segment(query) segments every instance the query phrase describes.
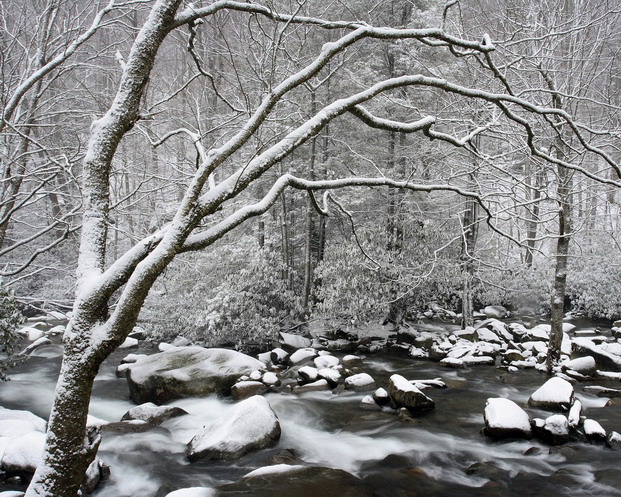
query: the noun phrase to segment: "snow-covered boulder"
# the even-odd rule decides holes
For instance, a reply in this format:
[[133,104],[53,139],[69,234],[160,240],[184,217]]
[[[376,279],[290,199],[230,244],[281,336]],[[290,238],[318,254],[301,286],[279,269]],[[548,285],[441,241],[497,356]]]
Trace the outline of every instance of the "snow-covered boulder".
[[567,381],[558,377],[552,377],[530,396],[528,403],[530,406],[553,410],[567,410],[573,404],[574,391],[573,386]]
[[340,362],[338,358],[332,355],[320,355],[314,359],[314,364],[317,369],[334,368],[339,366]]
[[275,464],[273,465],[261,467],[248,473],[241,478],[246,479],[264,477],[270,475],[295,472],[302,470],[307,466],[300,465],[280,464]]
[[390,397],[388,392],[383,388],[378,388],[373,394],[372,396],[375,402],[379,405],[388,405],[390,402]]
[[362,367],[363,365],[363,361],[359,356],[353,355],[347,355],[343,357],[342,362],[343,367],[349,369],[353,368]]
[[274,364],[286,364],[288,361],[289,355],[284,349],[280,348],[274,348],[270,353],[271,362]]
[[406,408],[410,411],[416,411],[434,409],[435,405],[434,401],[422,392],[414,385],[401,375],[395,374],[389,378],[389,396],[397,406]]
[[302,366],[298,371],[298,376],[305,382],[315,382],[318,378],[318,369],[314,367],[310,366]]
[[357,391],[365,391],[372,390],[376,388],[375,380],[367,373],[360,373],[347,377],[345,380],[345,388],[349,390]]
[[174,406],[157,406],[156,404],[149,402],[132,408],[129,410],[122,416],[121,421],[135,420],[139,420],[154,424],[159,424],[171,418],[188,414],[184,409]]
[[281,382],[281,381],[277,375],[273,372],[265,372],[262,376],[261,380],[265,385],[269,387],[274,386],[278,386]]
[[319,379],[319,380],[299,386],[294,387],[293,392],[296,394],[300,394],[310,392],[318,391],[322,391],[330,389],[329,383],[324,379]]
[[280,424],[276,415],[265,398],[261,396],[253,396],[233,406],[220,417],[192,438],[188,446],[187,455],[190,462],[205,458],[213,460],[235,460],[249,452],[272,446],[276,444],[280,437],[281,431]]
[[292,366],[303,364],[310,361],[319,355],[317,350],[313,348],[304,348],[297,350],[289,356],[288,362]]
[[597,367],[595,360],[592,356],[585,356],[568,361],[562,364],[562,368],[564,371],[569,370],[575,371],[584,375],[590,375],[595,373]]
[[542,430],[539,434],[542,435],[545,440],[553,444],[561,444],[567,442],[569,439],[569,424],[566,416],[559,414],[555,414],[545,419]]
[[289,334],[291,333],[279,332],[279,343],[282,348],[287,351],[292,352],[299,349],[311,347],[312,342],[311,339],[299,335]]
[[323,368],[318,371],[318,377],[321,379],[325,379],[332,386],[336,386],[341,379],[342,375],[338,370],[330,368]]
[[361,409],[366,410],[378,410],[382,409],[380,407],[375,401],[371,395],[365,395],[361,400],[359,406]]
[[263,394],[267,392],[267,388],[262,382],[250,380],[251,381],[241,381],[237,383],[231,387],[231,394],[232,398],[236,400],[240,400],[248,398],[254,395],[259,395]]
[[607,348],[602,345],[596,344],[592,339],[579,337],[581,338],[574,338],[572,342],[574,351],[579,354],[592,356],[599,368],[614,371],[621,371],[621,356],[617,355],[614,350],[609,347]]
[[583,428],[586,435],[588,439],[593,440],[597,440],[601,441],[606,440],[607,435],[605,429],[596,421],[592,419],[587,418],[584,422]]
[[[14,410],[0,407],[0,429],[10,420],[15,421],[19,421],[31,427],[29,431],[33,431],[46,432],[47,421],[28,411],[22,410]],[[10,434],[6,433],[0,436],[11,436]]]
[[580,423],[580,417],[582,409],[582,405],[581,400],[575,399],[573,404],[570,409],[568,415],[568,423],[571,428],[577,428]]
[[8,443],[6,444],[0,465],[5,472],[12,473],[33,473],[41,461],[45,440],[45,434],[38,431],[34,431],[18,436],[9,438]]
[[615,431],[611,431],[608,436],[606,440],[606,445],[610,448],[616,450],[621,450],[621,434]]
[[485,427],[484,431],[486,435],[499,438],[516,437],[522,437],[529,438],[531,435],[531,428],[529,416],[523,409],[514,402],[508,399],[502,398],[488,398],[484,412]]
[[239,377],[256,369],[264,369],[264,364],[249,356],[232,350],[213,348],[209,349],[195,346],[176,348],[146,357],[131,365],[127,371],[127,379],[132,400],[137,403],[152,402],[160,404],[179,398],[204,395],[212,393],[228,394],[232,386]]
[[213,497],[216,495],[216,491],[214,489],[206,487],[190,487],[176,490],[167,494],[165,497]]

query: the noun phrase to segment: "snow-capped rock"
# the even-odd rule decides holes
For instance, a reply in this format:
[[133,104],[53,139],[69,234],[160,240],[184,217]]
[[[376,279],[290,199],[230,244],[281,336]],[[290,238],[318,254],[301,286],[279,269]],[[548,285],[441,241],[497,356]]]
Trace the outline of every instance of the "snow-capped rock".
[[137,403],[152,402],[160,404],[173,399],[203,395],[211,393],[228,394],[232,386],[239,377],[256,369],[263,369],[264,365],[254,358],[232,350],[214,348],[210,349],[194,346],[179,348],[174,348],[164,352],[146,357],[128,367],[127,376],[131,399]]
[[281,381],[276,374],[277,373],[271,372],[265,372],[262,377],[261,381],[268,387],[272,386],[276,386],[280,384],[282,382]]
[[487,306],[481,311],[489,318],[501,319],[506,317],[508,312],[506,308],[502,306],[498,305],[490,305],[492,306]]
[[298,371],[298,376],[305,382],[315,382],[318,378],[318,369],[314,367],[310,366],[302,366]]
[[551,378],[531,395],[528,402],[530,406],[553,410],[567,410],[573,403],[574,390],[572,385],[567,381],[558,377]]
[[216,494],[216,490],[211,488],[203,487],[190,487],[176,490],[167,494],[165,497],[214,497]]
[[568,423],[571,428],[576,428],[580,423],[580,417],[582,409],[582,405],[581,400],[575,399],[569,411],[568,418]]
[[565,362],[561,365],[563,370],[572,370],[580,373],[584,375],[590,375],[596,372],[596,364],[595,359],[591,356],[586,356],[578,358]]
[[9,440],[5,447],[0,466],[7,472],[11,473],[15,472],[20,473],[34,473],[36,467],[40,464],[45,442],[45,434],[38,431],[32,431],[32,432],[9,438]]
[[280,424],[276,415],[265,398],[261,396],[253,396],[233,406],[206,428],[193,437],[188,446],[187,455],[190,462],[205,458],[215,460],[234,460],[249,452],[274,445],[279,440],[281,432]]
[[569,438],[569,426],[568,419],[563,415],[557,414],[546,418],[543,426],[544,438],[553,444],[565,443]]
[[397,406],[404,407],[411,411],[416,411],[434,409],[435,405],[434,401],[422,392],[414,385],[401,375],[395,374],[390,377],[389,382],[389,396]]
[[608,436],[606,440],[606,445],[610,448],[616,450],[621,450],[621,434],[615,431],[611,431]]
[[332,355],[320,355],[314,359],[314,364],[317,369],[334,368],[339,366],[340,362],[338,358]]
[[363,361],[359,356],[353,355],[347,355],[343,357],[342,362],[343,367],[349,369],[363,366]]
[[514,402],[508,399],[502,398],[488,398],[484,412],[485,428],[485,434],[494,437],[502,438],[513,437],[525,437],[527,438],[531,436],[531,428],[529,416],[523,409]]
[[318,378],[326,380],[332,386],[336,386],[341,379],[342,375],[338,370],[330,368],[323,368],[318,371]]
[[132,408],[129,410],[122,416],[121,421],[132,420],[140,420],[155,424],[159,424],[171,418],[188,414],[184,409],[174,406],[157,406],[156,404],[148,402]]
[[299,394],[316,391],[322,391],[330,389],[329,383],[324,379],[320,379],[316,381],[299,386],[295,386],[292,393]]
[[262,382],[258,381],[248,380],[250,381],[242,381],[238,382],[231,387],[231,394],[232,398],[236,400],[240,400],[245,399],[254,395],[260,395],[267,392],[267,387]]
[[281,348],[274,348],[270,353],[271,362],[274,364],[286,364],[288,361],[289,355],[290,354]]
[[348,390],[359,391],[364,391],[371,390],[376,388],[375,380],[367,373],[360,373],[347,377],[345,380],[345,386]]
[[587,418],[584,422],[583,428],[586,435],[588,439],[595,440],[605,440],[607,435],[605,429],[596,421],[592,419]]
[[298,335],[290,334],[291,333],[279,332],[279,343],[283,349],[287,351],[292,352],[299,349],[307,348],[311,347],[311,339]]
[[304,348],[297,350],[290,355],[288,361],[291,366],[299,365],[310,361],[318,356],[318,351],[313,348]]

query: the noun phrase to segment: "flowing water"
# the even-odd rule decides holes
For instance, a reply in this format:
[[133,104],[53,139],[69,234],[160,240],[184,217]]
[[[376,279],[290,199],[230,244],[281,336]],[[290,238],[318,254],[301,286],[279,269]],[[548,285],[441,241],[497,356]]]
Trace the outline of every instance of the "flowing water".
[[[544,374],[531,370],[509,373],[491,366],[478,366],[463,370],[448,369],[434,363],[383,352],[365,358],[364,370],[373,376],[379,386],[387,386],[390,374],[398,373],[409,379],[442,378],[449,388],[425,390],[437,407],[406,423],[390,412],[360,410],[361,393],[314,392],[303,395],[268,394],[267,399],[281,420],[282,436],[277,446],[244,457],[236,463],[200,461],[190,464],[185,458],[185,445],[197,431],[230,407],[230,401],[213,397],[185,399],[172,403],[188,411],[190,415],[169,420],[160,427],[144,433],[106,433],[98,454],[111,468],[111,478],[94,493],[95,497],[159,497],[174,489],[199,486],[214,487],[237,481],[248,472],[268,464],[271,457],[284,449],[292,449],[305,462],[344,470],[361,478],[364,485],[378,497],[425,496],[621,496],[621,454],[598,444],[571,442],[558,451],[533,440],[504,442],[492,441],[481,435],[485,402],[488,397],[505,397],[522,404],[547,379]],[[14,370],[10,381],[0,384],[0,405],[10,408],[27,409],[43,417],[49,414],[55,380],[60,362],[60,345],[50,345],[37,350],[29,360]],[[115,369],[127,351],[117,351],[107,360],[95,382],[90,415],[109,421],[118,421],[131,406],[126,381],[115,376]],[[583,390],[584,385],[576,385],[576,393],[585,406],[587,416],[599,421],[607,431],[621,431],[621,407],[605,406],[607,399],[597,397]],[[531,416],[546,417],[545,411],[530,410]],[[536,455],[523,455],[534,446],[540,449]],[[282,497],[303,495],[292,491]],[[606,386],[616,386],[610,382],[598,382]]]

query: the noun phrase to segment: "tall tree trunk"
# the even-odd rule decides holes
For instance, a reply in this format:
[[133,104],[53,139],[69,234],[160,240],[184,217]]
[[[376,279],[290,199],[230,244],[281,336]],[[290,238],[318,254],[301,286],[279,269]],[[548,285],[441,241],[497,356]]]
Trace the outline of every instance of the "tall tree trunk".
[[558,224],[559,228],[555,258],[555,270],[553,291],[551,297],[551,329],[546,366],[550,374],[555,366],[559,362],[563,335],[563,320],[565,311],[564,304],[566,291],[567,269],[572,221],[571,216],[571,198],[572,172],[559,166],[558,171],[558,186],[557,190],[559,209],[559,220]]
[[[478,216],[478,205],[475,200],[468,198],[466,202],[464,213],[462,217],[462,225],[464,231],[462,237],[462,252],[461,256],[462,262],[462,316],[461,325],[463,328],[474,325],[473,309],[472,284],[474,276],[474,268],[473,258],[478,232],[477,218]],[[471,184],[474,184],[474,177],[472,173],[470,176]]]

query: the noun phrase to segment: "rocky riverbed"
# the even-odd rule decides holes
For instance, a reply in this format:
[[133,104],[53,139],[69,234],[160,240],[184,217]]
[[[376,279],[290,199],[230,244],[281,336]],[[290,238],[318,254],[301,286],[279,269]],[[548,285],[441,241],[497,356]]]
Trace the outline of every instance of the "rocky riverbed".
[[[124,496],[189,497],[225,495],[370,495],[384,496],[421,495],[621,495],[621,478],[617,469],[621,460],[620,443],[621,345],[615,336],[617,328],[596,328],[591,322],[567,320],[563,364],[552,378],[541,372],[549,330],[546,324],[482,314],[476,326],[465,331],[433,319],[393,334],[379,326],[363,335],[317,333],[312,336],[280,335],[273,348],[253,357],[223,349],[202,349],[179,337],[174,344],[146,344],[141,330],[106,362],[95,384],[89,424],[103,430],[103,442],[85,489],[100,497]],[[60,360],[62,321],[32,321],[24,331],[29,359],[11,374],[12,381],[0,385],[0,448],[3,484],[0,491],[22,492],[38,455]]]

